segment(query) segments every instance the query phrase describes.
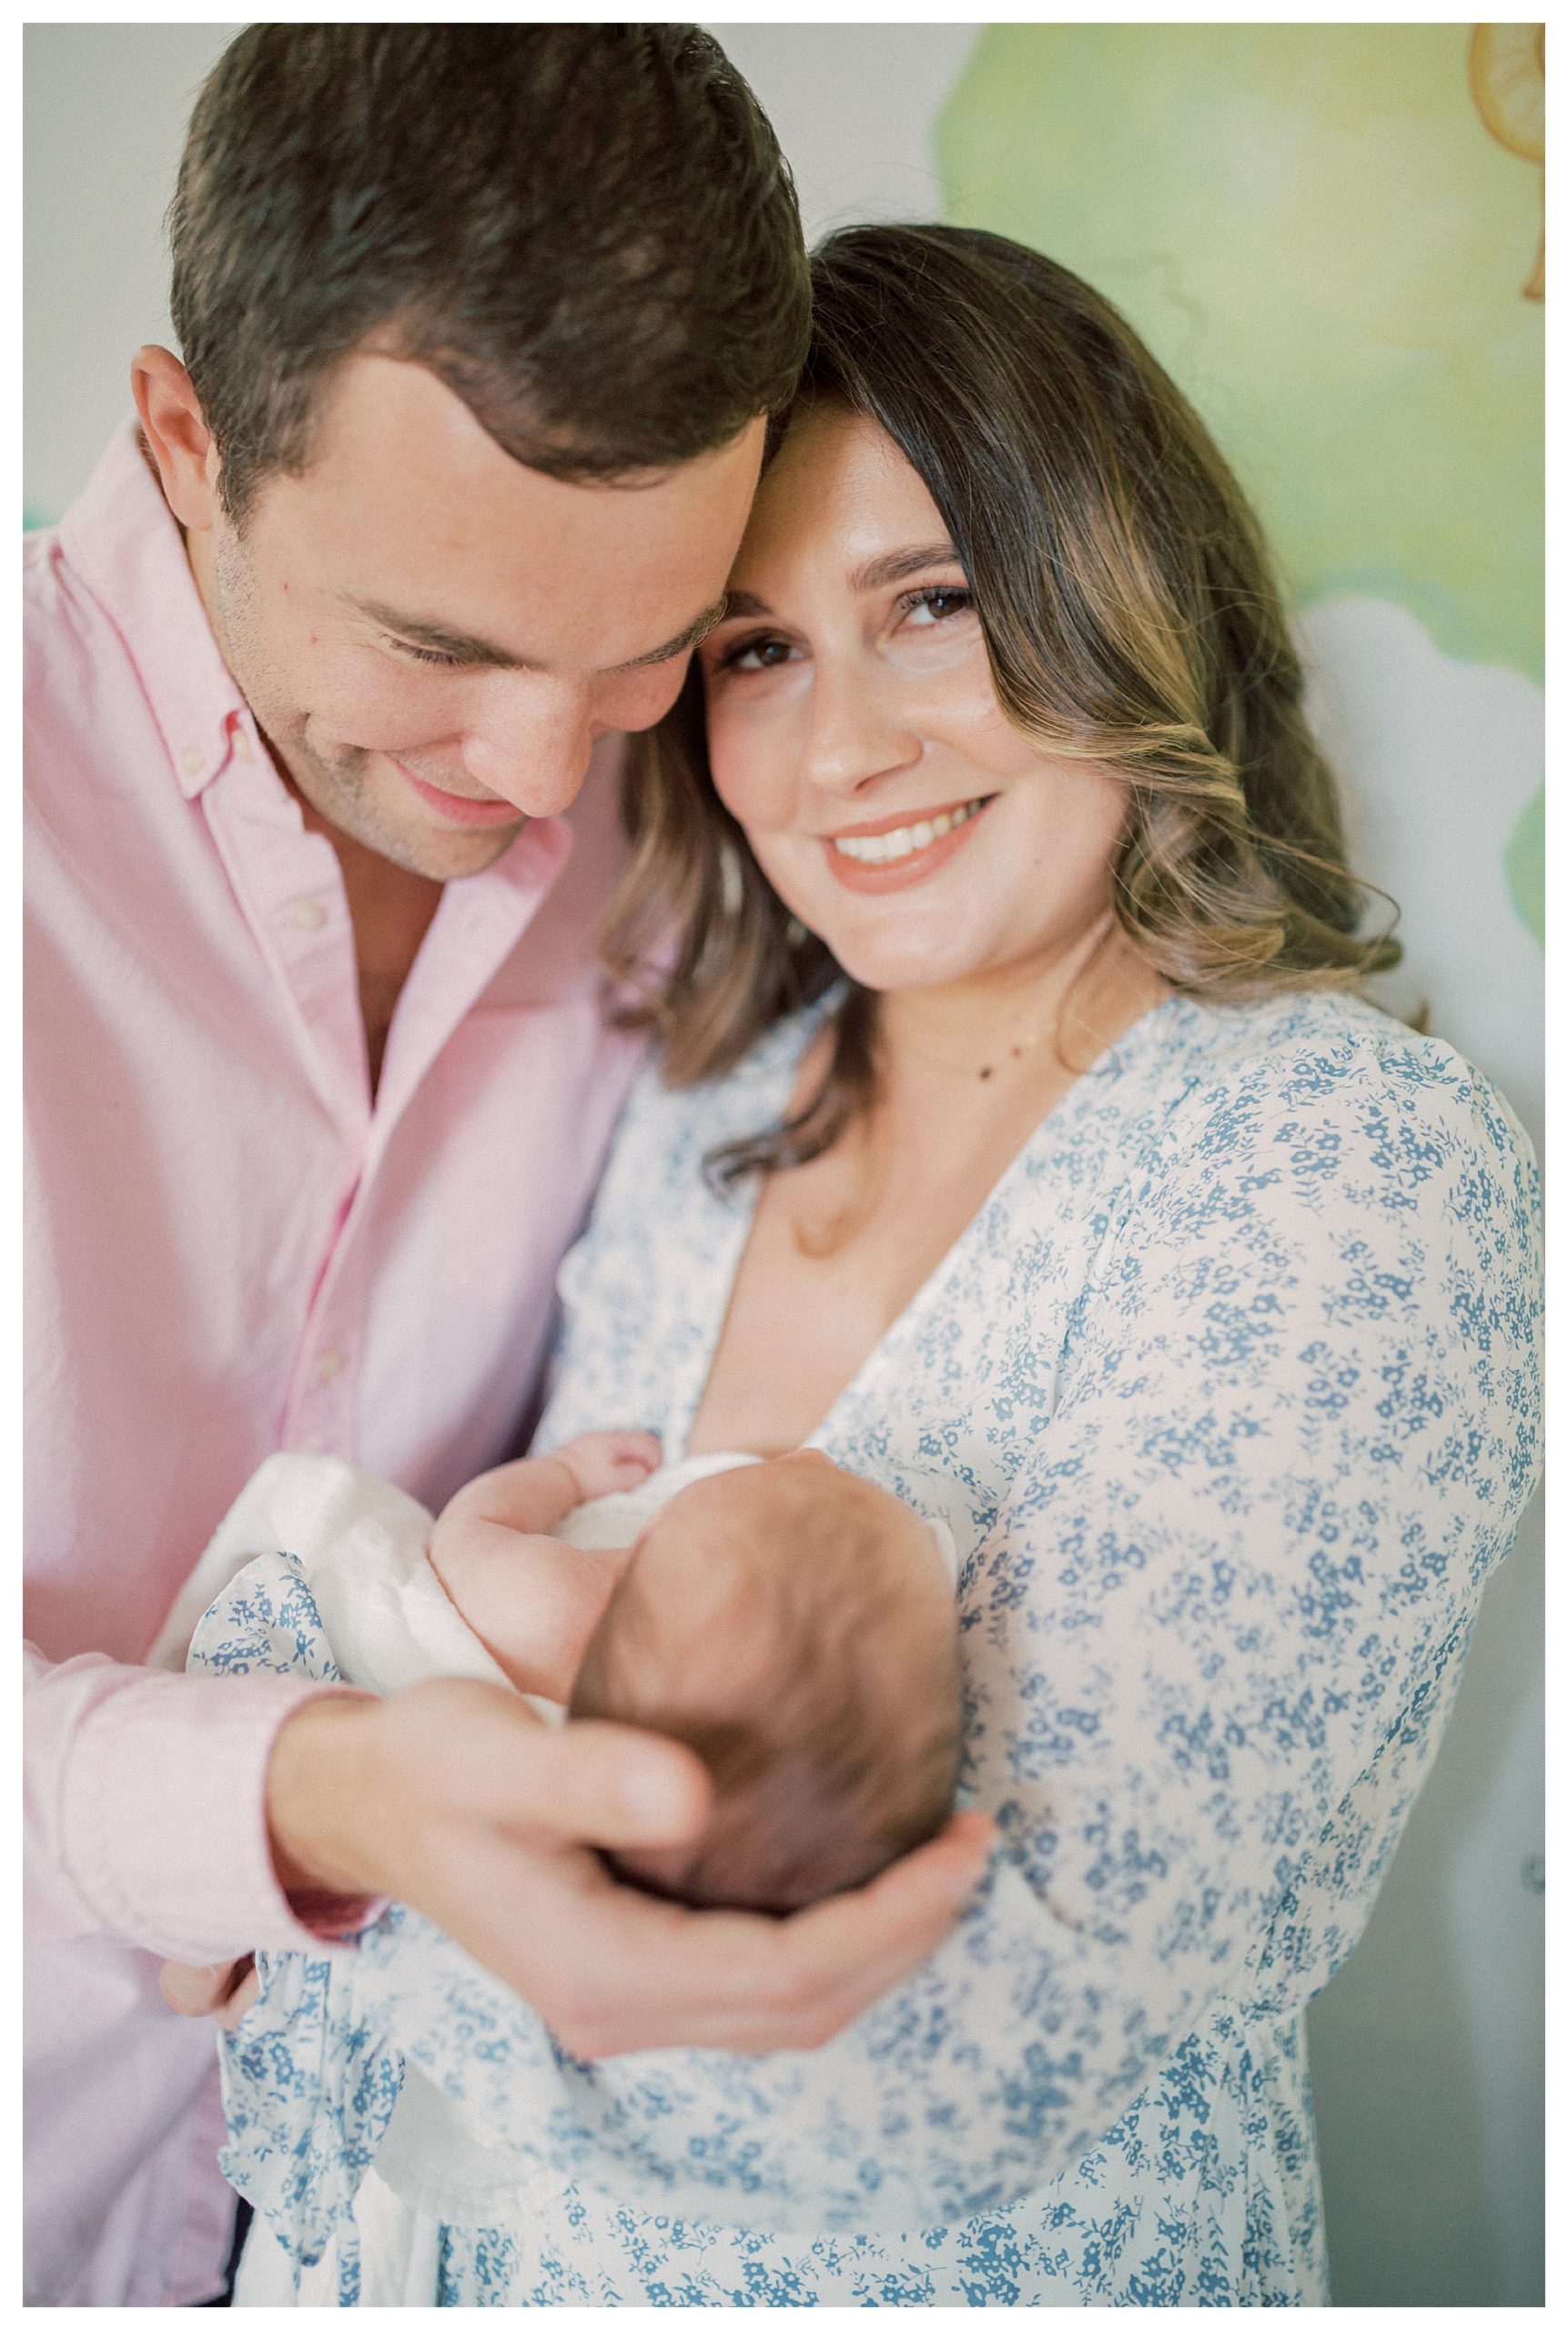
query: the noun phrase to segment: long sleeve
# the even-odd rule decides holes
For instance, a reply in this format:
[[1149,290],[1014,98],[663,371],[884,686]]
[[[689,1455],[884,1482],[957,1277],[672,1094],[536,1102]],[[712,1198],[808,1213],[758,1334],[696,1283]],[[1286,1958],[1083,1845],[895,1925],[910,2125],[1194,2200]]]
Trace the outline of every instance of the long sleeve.
[[1353,1945],[1435,1742],[1485,1575],[1505,1549],[1537,1468],[1539,1265],[1533,1169],[1494,1098],[1462,1072],[1392,1069],[1363,1048],[1332,1074],[1265,1075],[1220,1092],[1129,1188],[1060,1344],[1050,1405],[964,1576],[961,1619],[970,1687],[968,1795],[997,1814],[1007,1845],[983,1900],[924,1971],[816,2055],[753,2061],[687,2051],[580,2066],[434,1936],[381,1931],[354,1978],[358,2004],[460,2103],[471,2126],[539,2169],[649,2209],[785,2228],[910,2227],[1002,2207],[1049,2182],[1106,2133],[1207,2017],[1293,2014]]
[[[507,1451],[535,1400],[560,1255],[576,1233],[640,1048],[604,1022],[592,935],[624,859],[612,737],[567,819],[536,819],[492,866],[450,889],[404,995],[397,1041],[372,1109],[365,1078],[351,919],[332,846],[303,823],[214,639],[176,526],[130,416],[62,527],[26,543],[25,1636],[53,1663],[28,1703],[28,1899],[40,1940],[27,1978],[27,2295],[41,2303],[177,2303],[214,2287],[228,2238],[197,2107],[212,2036],[164,2009],[147,1955],[108,1937],[201,1957],[303,1934],[290,1926],[262,1858],[259,1782],[270,1736],[300,1693],[148,1675],[142,1665],[238,1485],[278,1448],[350,1457],[434,1504]],[[187,2202],[206,2188],[204,2231],[187,2238]]]
[[321,1687],[308,1680],[273,1677],[231,1679],[154,1673],[89,1653],[52,1666],[31,1645],[25,1647],[25,1920],[30,1940],[48,1942],[103,1936],[194,1963],[217,1961],[257,1948],[310,1948],[360,1921],[357,1909],[328,1920],[315,1933],[292,1912],[273,1869],[265,1821],[265,1773],[273,1741],[281,1724]]

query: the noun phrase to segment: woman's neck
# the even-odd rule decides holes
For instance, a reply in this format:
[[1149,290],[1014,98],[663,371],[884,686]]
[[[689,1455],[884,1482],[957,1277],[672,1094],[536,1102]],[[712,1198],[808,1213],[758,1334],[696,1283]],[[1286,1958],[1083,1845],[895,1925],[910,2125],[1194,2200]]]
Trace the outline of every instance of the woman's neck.
[[1109,910],[1049,959],[1032,959],[942,988],[902,989],[879,996],[875,1011],[878,1087],[886,1098],[942,1085],[995,1084],[998,1100],[1007,1086],[1044,1070],[1048,1059],[1067,1081],[1077,1074],[1170,989],[1134,949]]
[[[829,1412],[872,1350],[953,1246],[1046,1117],[1097,1055],[1169,991],[1109,923],[1098,926],[1057,961],[958,988],[879,997],[875,1087],[871,1104],[815,1159],[768,1177],[760,1193],[709,1379],[692,1430],[691,1449],[798,1446]],[[824,1065],[832,1037],[822,1033],[803,1063],[793,1106],[804,1105]]]

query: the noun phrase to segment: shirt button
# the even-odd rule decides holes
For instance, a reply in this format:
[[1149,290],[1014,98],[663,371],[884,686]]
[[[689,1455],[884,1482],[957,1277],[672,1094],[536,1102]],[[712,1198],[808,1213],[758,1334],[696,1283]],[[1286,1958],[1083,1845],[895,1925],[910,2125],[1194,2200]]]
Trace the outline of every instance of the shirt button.
[[205,765],[205,755],[198,748],[187,747],[179,754],[179,765],[184,774],[192,776],[200,774]]
[[320,930],[327,919],[327,910],[319,901],[306,897],[295,900],[286,908],[286,919],[292,927],[304,932]]
[[237,725],[232,732],[233,749],[236,755],[241,761],[249,762],[253,757],[253,751],[248,734],[243,727]]
[[342,1373],[346,1363],[342,1353],[336,1350],[329,1350],[322,1354],[318,1363],[317,1373],[319,1382],[329,1384]]

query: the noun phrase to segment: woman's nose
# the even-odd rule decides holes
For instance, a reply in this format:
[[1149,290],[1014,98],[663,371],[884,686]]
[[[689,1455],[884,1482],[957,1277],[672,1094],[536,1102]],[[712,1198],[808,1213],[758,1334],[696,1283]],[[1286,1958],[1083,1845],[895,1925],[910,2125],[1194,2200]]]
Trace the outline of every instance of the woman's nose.
[[921,754],[920,737],[900,715],[900,706],[885,674],[859,666],[841,673],[819,658],[813,671],[803,775],[824,790],[853,795],[883,775],[908,767]]

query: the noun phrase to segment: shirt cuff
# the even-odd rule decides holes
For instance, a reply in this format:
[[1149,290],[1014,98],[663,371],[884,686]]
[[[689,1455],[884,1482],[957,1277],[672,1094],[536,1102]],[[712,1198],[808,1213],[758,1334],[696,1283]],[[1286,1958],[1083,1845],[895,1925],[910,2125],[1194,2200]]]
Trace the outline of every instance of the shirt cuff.
[[355,1940],[374,1924],[388,1905],[387,1897],[345,1897],[324,1893],[292,1891],[282,1897],[294,1920],[309,1939],[326,1943],[345,1943]]
[[321,1895],[286,1896],[277,1879],[266,1822],[266,1775],[276,1735],[301,1706],[335,1687],[276,1677],[161,1676],[150,1673],[103,1700],[79,1732],[63,1780],[61,1839],[74,1881],[96,1910],[105,1930],[163,1956],[203,1965],[263,1949],[312,1949],[349,1939],[375,1920],[380,1902]]

